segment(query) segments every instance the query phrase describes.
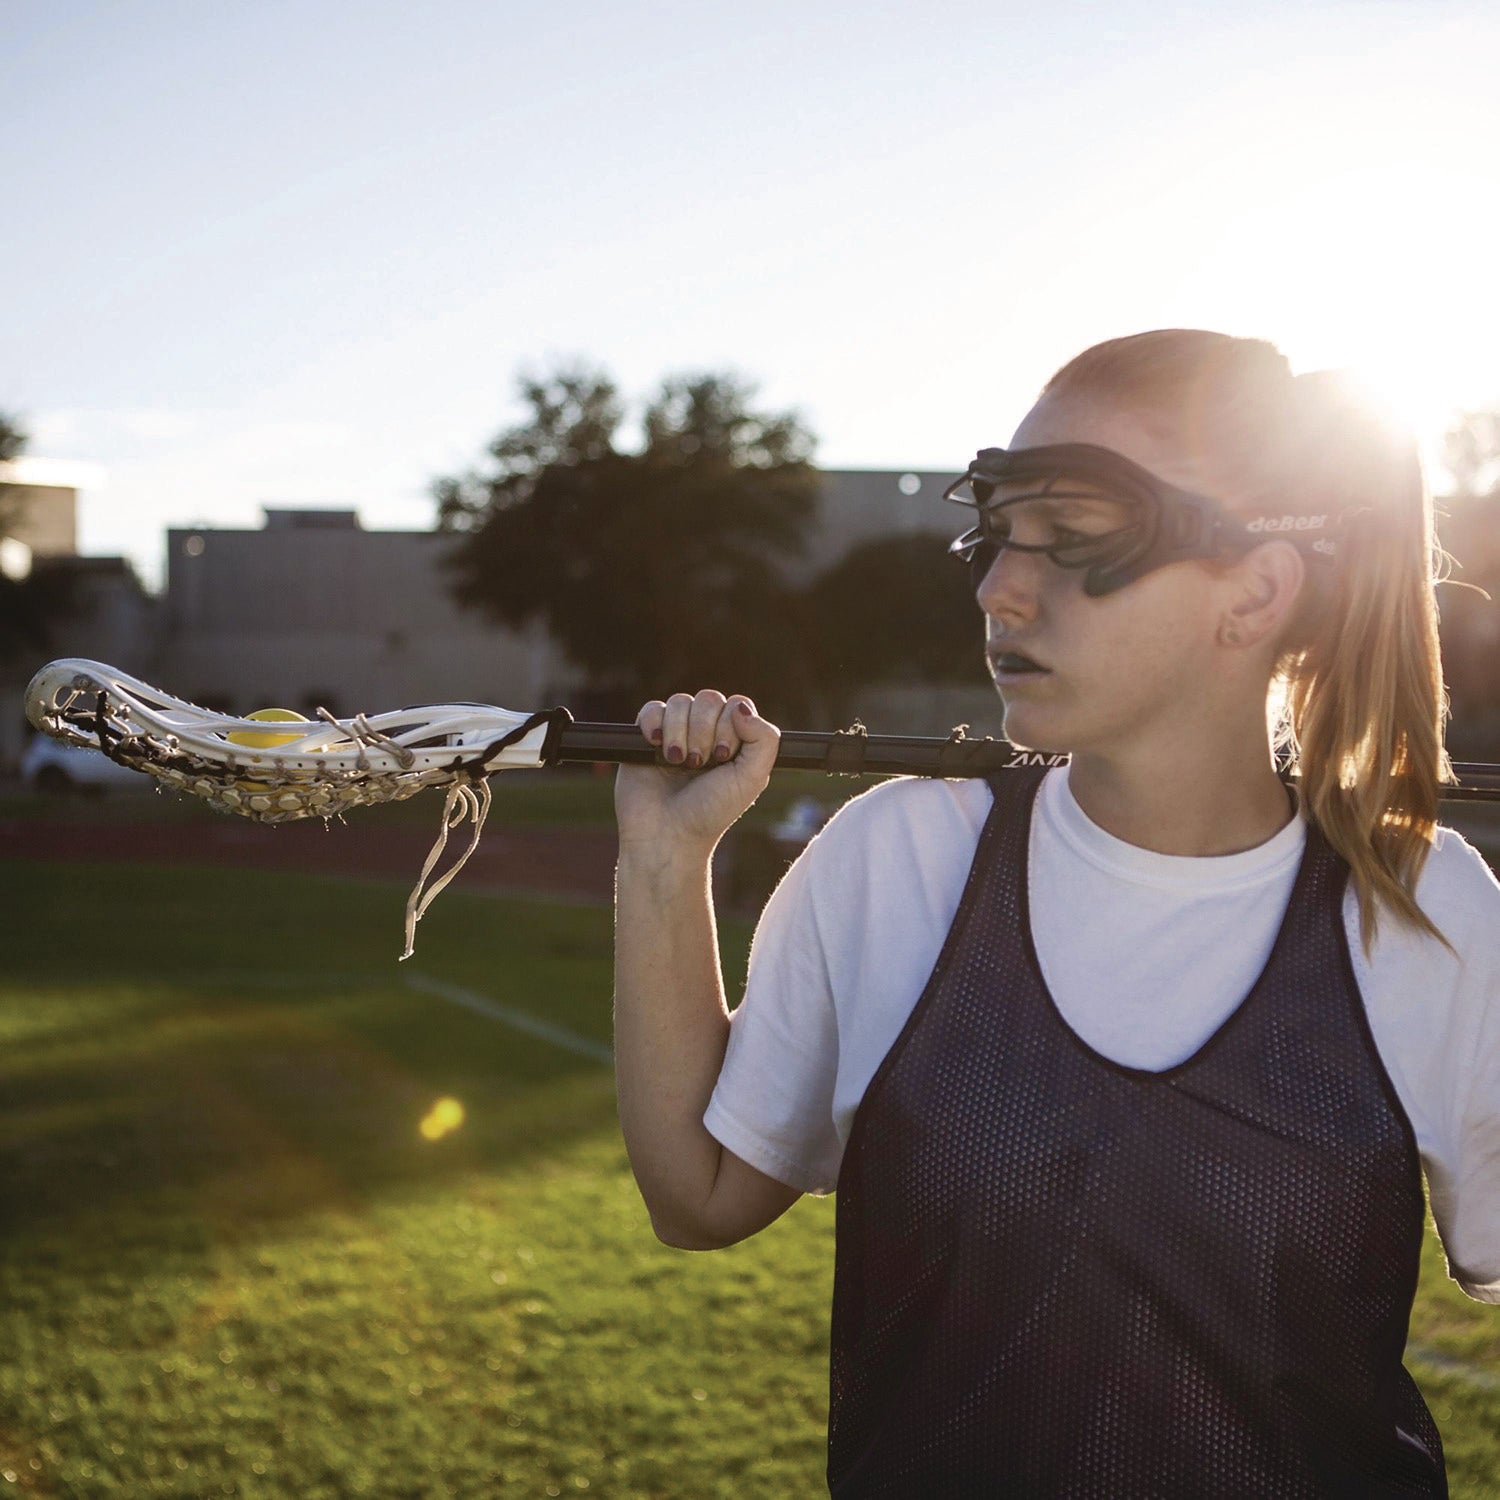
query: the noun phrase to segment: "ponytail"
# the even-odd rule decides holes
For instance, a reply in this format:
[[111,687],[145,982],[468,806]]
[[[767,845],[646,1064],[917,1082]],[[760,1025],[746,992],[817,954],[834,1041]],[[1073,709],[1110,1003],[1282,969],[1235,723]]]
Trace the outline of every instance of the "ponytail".
[[1442,678],[1434,587],[1442,554],[1435,544],[1431,505],[1414,440],[1372,410],[1340,372],[1324,371],[1296,377],[1293,398],[1302,426],[1300,501],[1344,516],[1337,563],[1327,579],[1314,577],[1285,635],[1276,671],[1283,707],[1274,732],[1276,749],[1288,752],[1299,771],[1303,809],[1349,866],[1359,901],[1363,945],[1369,954],[1383,905],[1401,921],[1446,943],[1444,936],[1415,902],[1414,889],[1436,834],[1439,785],[1454,779],[1442,739],[1448,704]]

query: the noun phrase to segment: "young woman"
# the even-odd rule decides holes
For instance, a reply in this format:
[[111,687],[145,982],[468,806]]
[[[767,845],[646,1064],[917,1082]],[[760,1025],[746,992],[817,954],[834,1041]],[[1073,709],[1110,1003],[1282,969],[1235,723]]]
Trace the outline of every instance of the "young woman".
[[[1500,887],[1471,846],[1436,822],[1445,759],[1431,512],[1414,446],[1374,417],[1333,373],[1295,376],[1269,343],[1169,329],[1099,344],[1057,372],[1005,450],[984,450],[966,475],[981,524],[967,537],[987,653],[1012,742],[1071,755],[1066,766],[970,780],[891,779],[847,803],[786,874],[758,924],[744,1000],[730,1018],[723,995],[708,874],[713,846],[767,785],[779,734],[744,697],[706,691],[645,704],[638,723],[679,770],[621,767],[618,780],[617,1059],[621,1120],[633,1167],[658,1236],[684,1249],[724,1246],[759,1231],[804,1192],[839,1194],[831,1359],[829,1487],[835,1496],[1360,1497],[1446,1494],[1439,1432],[1401,1363],[1424,1223],[1423,1173],[1452,1274],[1473,1298],[1500,1303]],[[1298,758],[1296,795],[1276,775],[1271,750],[1285,744]]]

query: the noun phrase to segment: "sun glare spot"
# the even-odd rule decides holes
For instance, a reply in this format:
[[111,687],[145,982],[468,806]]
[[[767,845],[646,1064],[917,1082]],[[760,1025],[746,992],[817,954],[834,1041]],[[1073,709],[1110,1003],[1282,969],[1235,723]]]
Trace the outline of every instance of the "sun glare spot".
[[445,1097],[436,1101],[420,1124],[419,1131],[426,1140],[435,1141],[457,1129],[464,1123],[465,1111],[460,1102],[450,1097]]
[[[1484,297],[1500,215],[1484,175],[1466,160],[1447,163],[1419,142],[1395,143],[1385,161],[1371,162],[1372,141],[1352,137],[1337,154],[1352,165],[1331,171],[1311,158],[1304,167],[1285,153],[1253,204],[1231,213],[1203,261],[1215,287],[1236,289],[1218,310],[1220,323],[1274,339],[1298,372],[1334,367],[1348,369],[1376,409],[1418,438],[1429,466],[1463,410],[1487,408],[1500,400],[1500,316]],[[1444,228],[1462,218],[1462,231]]]

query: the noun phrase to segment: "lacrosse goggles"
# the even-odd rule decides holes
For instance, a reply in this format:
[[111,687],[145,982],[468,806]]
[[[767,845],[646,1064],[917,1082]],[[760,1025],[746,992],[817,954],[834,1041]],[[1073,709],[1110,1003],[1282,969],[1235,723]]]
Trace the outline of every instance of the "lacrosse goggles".
[[[952,542],[949,552],[968,564],[976,590],[1001,550],[1046,554],[1059,568],[1084,569],[1083,590],[1091,597],[1104,596],[1169,563],[1244,551],[1268,539],[1288,540],[1311,557],[1331,561],[1338,547],[1332,535],[1346,518],[1329,514],[1235,517],[1222,502],[1173,486],[1113,450],[1089,444],[1064,444],[1012,450],[982,449],[966,471],[945,490],[942,499],[976,508],[980,523]],[[1037,539],[1018,541],[1017,533]]]

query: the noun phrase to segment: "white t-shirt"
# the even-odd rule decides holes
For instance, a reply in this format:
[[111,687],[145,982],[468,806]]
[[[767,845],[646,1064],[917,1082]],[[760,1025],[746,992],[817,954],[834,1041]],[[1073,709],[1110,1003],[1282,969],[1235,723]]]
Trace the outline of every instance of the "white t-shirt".
[[[767,1175],[808,1193],[832,1192],[856,1110],[871,1079],[921,996],[954,918],[993,797],[983,779],[896,778],[847,802],[790,868],[765,907],[752,946],[745,997],[733,1015],[726,1059],[703,1121],[716,1140]],[[1032,815],[1028,879],[1034,942],[1044,978],[1066,1022],[1096,1051],[1124,1065],[1160,1071],[1189,1058],[1240,1003],[1263,969],[1283,918],[1304,849],[1307,825],[1300,815],[1258,848],[1222,857],[1173,857],[1126,844],[1090,822],[1070,792],[1066,766],[1045,776]],[[1456,831],[1441,828],[1416,889],[1417,899],[1460,956],[1383,912],[1372,956],[1365,959],[1352,880],[1344,902],[1350,952],[1378,1050],[1414,1129],[1451,1275],[1474,1298],[1500,1304],[1500,885],[1476,851]]]

